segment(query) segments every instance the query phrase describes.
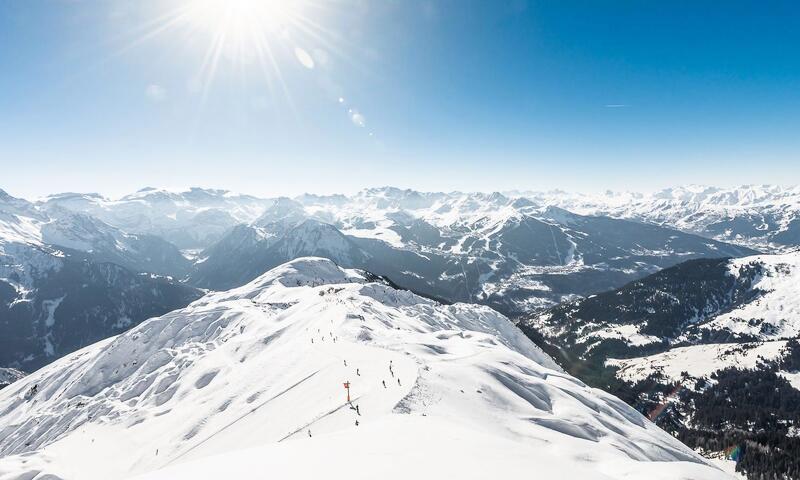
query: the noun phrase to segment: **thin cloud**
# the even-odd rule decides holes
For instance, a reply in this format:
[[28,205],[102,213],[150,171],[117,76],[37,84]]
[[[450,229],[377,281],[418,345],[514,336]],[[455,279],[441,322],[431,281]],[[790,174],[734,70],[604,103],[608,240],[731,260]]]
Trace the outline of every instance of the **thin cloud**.
[[155,84],[151,84],[146,87],[145,92],[145,96],[150,100],[154,102],[161,102],[167,99],[167,92],[165,88],[159,85]]
[[625,104],[605,104],[604,107],[607,108],[627,108],[631,105]]

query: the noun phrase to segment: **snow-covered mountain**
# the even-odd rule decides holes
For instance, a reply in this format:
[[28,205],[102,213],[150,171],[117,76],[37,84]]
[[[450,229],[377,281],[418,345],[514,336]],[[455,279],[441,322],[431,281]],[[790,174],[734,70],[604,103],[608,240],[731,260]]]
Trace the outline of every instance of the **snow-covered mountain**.
[[220,238],[225,231],[238,224],[253,222],[273,201],[219,190],[192,188],[186,191],[175,192],[162,189],[146,188],[118,199],[109,199],[96,194],[65,193],[50,196],[43,200],[43,205],[56,206],[91,215],[108,224],[133,234],[146,234],[158,236],[183,249],[201,249],[209,246]]
[[309,256],[322,256],[343,265],[366,267],[370,256],[360,249],[351,238],[344,235],[333,226],[313,220],[298,218],[297,223],[281,220],[255,226],[241,225],[234,228],[221,240],[202,253],[201,260],[197,262],[188,280],[191,284],[220,291],[242,285],[259,276],[269,269],[298,257]]
[[521,322],[522,329],[558,359],[570,372],[580,372],[582,378],[623,396],[626,401],[659,418],[660,424],[692,445],[708,450],[721,450],[733,444],[749,445],[751,453],[739,468],[755,479],[800,470],[798,429],[800,421],[800,252],[777,255],[763,255],[733,259],[696,259],[659,272],[612,291],[601,293],[577,301],[565,303]]
[[755,253],[751,250],[649,224],[606,217],[581,216],[556,207],[543,207],[521,198],[513,199],[500,194],[425,193],[388,188],[366,190],[352,197],[306,195],[293,199],[277,199],[252,225],[233,229],[219,242],[201,254],[201,259],[189,279],[206,288],[225,289],[251,279],[266,269],[300,255],[327,256],[346,266],[366,269],[387,276],[400,285],[428,295],[450,300],[486,303],[506,313],[516,314],[548,306],[565,299],[617,287],[631,280],[691,258],[740,256]]
[[0,192],[0,365],[26,369],[35,368],[95,341],[120,332],[146,318],[183,306],[201,295],[198,290],[146,272],[179,274],[188,268],[189,263],[173,245],[156,237],[127,234],[85,214],[78,214],[54,207],[41,207]]
[[582,356],[612,356],[617,354],[630,357],[632,353],[662,352],[674,346],[705,344],[779,341],[800,337],[800,252],[780,255],[763,255],[733,259],[701,259],[684,263],[631,283],[618,290],[596,294],[584,299],[560,305],[525,321],[544,336]]
[[150,320],[122,334],[70,355],[0,390],[0,476],[3,480],[40,479],[118,479],[140,474],[142,479],[198,480],[225,477],[248,478],[257,472],[282,478],[479,478],[528,475],[533,471],[546,478],[664,478],[718,479],[730,478],[616,398],[586,385],[565,373],[500,314],[486,307],[462,304],[444,305],[394,288],[365,272],[341,269],[325,258],[303,258],[276,268],[236,290],[210,294],[187,307]]
[[800,247],[800,186],[750,185],[728,188],[691,185],[665,189],[654,193],[615,192],[607,191],[596,194],[585,194],[558,190],[546,192],[529,191],[486,194],[480,193],[442,192],[428,193],[389,187],[366,189],[353,196],[304,194],[295,198],[263,199],[222,190],[194,188],[181,193],[149,188],[115,200],[92,194],[64,193],[45,198],[45,203],[92,215],[129,233],[146,233],[160,236],[182,248],[206,248],[219,239],[227,229],[242,223],[254,223],[272,204],[281,205],[273,213],[282,210],[298,219],[311,215],[321,221],[344,227],[347,233],[356,236],[379,238],[396,245],[403,243],[398,219],[417,220],[441,228],[459,225],[468,227],[485,217],[485,224],[490,227],[500,219],[509,199],[532,205],[541,210],[551,207],[558,207],[580,215],[630,219],[664,226],[770,252]]
[[778,252],[800,247],[800,186],[750,185],[728,188],[692,185],[667,189],[651,194],[607,192],[597,195],[580,195],[561,191],[547,192],[520,192],[516,193],[540,204],[559,206],[577,213],[634,219],[696,233],[723,241],[749,246],[763,251]]
[[46,204],[38,205],[11,196],[0,190],[0,243],[7,244],[12,243],[40,247],[49,245],[60,248],[88,253],[97,261],[111,262],[135,271],[182,277],[189,271],[192,262],[184,257],[176,247],[163,239],[151,235],[127,233],[87,214],[79,213],[60,207]]

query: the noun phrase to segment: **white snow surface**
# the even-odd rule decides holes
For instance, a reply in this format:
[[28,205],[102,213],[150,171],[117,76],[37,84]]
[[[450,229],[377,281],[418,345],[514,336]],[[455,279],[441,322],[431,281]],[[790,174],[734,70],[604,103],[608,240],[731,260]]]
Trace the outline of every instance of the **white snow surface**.
[[[767,338],[790,338],[800,336],[800,252],[779,255],[760,255],[731,260],[730,271],[735,275],[743,265],[753,264],[760,265],[764,271],[753,283],[752,288],[766,292],[755,300],[716,317],[702,327],[711,330],[725,330],[735,333]],[[764,332],[765,326],[770,327]]]
[[[112,479],[131,478],[165,480],[269,477],[280,478],[481,478],[536,474],[546,478],[715,479],[730,478],[616,398],[567,375],[502,316],[489,308],[464,304],[447,306],[370,281],[359,271],[341,269],[328,260],[304,257],[274,269],[247,285],[227,292],[213,293],[180,310],[150,320],[117,337],[102,341],[61,359],[0,391],[0,480]],[[349,381],[353,408],[346,402],[343,382]]]
[[729,367],[752,369],[765,360],[773,360],[781,356],[787,341],[771,341],[755,343],[737,343],[705,344],[673,348],[665,352],[648,356],[628,359],[608,359],[606,365],[618,367],[617,377],[633,382],[645,379],[652,373],[660,373],[672,381],[680,381],[683,371],[696,378],[702,378]]
[[800,372],[790,372],[782,371],[778,374],[785,378],[791,385],[794,389],[800,390]]
[[[593,344],[597,343],[597,339],[608,339],[613,338],[625,341],[628,345],[635,346],[640,346],[658,342],[661,340],[657,337],[652,335],[647,335],[640,333],[640,325],[626,324],[624,325],[617,325],[605,327],[595,330],[591,330],[590,333],[580,336],[575,343],[589,343]],[[592,326],[591,324],[586,326]]]

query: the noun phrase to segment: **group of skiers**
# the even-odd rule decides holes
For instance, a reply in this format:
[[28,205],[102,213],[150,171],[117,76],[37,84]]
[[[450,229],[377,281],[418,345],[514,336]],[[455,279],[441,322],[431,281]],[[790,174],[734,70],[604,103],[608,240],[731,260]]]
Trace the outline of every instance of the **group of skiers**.
[[[330,333],[329,331],[329,335],[333,342],[335,344],[338,338],[339,337],[334,336],[331,331]],[[323,343],[325,340],[325,336],[323,333],[320,337],[320,339]],[[314,337],[311,337],[310,340],[313,345],[314,343]],[[319,328],[317,333],[321,333]]]
[[[399,377],[395,377],[395,373],[393,367],[393,361],[390,359],[388,367],[391,377],[396,379],[398,386],[403,386]],[[360,407],[359,405],[354,405],[350,402],[350,409],[356,412],[357,416],[361,416]],[[327,335],[332,339],[333,343],[336,343],[337,337],[331,332]],[[321,333],[321,329],[317,329],[317,333],[321,334],[320,339],[323,343],[325,340],[325,335]],[[360,368],[356,368],[356,375],[361,377]],[[344,367],[348,367],[347,359],[343,359],[343,363]],[[310,438],[313,434],[309,428],[306,432]],[[381,380],[383,387],[388,388],[385,380]],[[360,423],[357,417],[355,420],[355,425],[359,426]],[[315,344],[314,337],[311,337],[310,342]]]
[[[350,404],[350,409],[356,412],[357,416],[361,416],[360,407],[358,404],[354,405],[348,400]],[[393,363],[390,359],[389,366],[389,371],[392,377],[395,378],[393,367]],[[382,379],[382,384],[384,388],[387,388],[386,381]],[[355,426],[359,426],[360,423],[357,417],[355,420]],[[399,377],[395,377],[399,386],[401,386],[401,382]],[[343,364],[346,368],[348,365],[346,359],[343,359]],[[356,368],[356,374],[360,377],[360,372],[359,368]],[[309,428],[307,432],[309,437],[313,436]],[[349,381],[345,383],[349,385]]]

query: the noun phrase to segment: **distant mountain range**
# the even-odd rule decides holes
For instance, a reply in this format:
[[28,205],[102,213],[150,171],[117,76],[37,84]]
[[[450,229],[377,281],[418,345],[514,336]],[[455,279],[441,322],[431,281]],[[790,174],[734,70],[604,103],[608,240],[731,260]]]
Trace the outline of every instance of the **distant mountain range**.
[[728,188],[693,185],[667,189],[651,194],[607,192],[597,195],[576,194],[558,191],[544,193],[538,192],[516,193],[538,203],[558,206],[577,213],[632,219],[692,232],[718,240],[751,247],[764,252],[775,253],[795,249],[800,243],[800,186],[750,185]]
[[[510,199],[527,203],[540,209],[558,207],[579,215],[600,216],[628,219],[664,226],[771,253],[800,245],[800,186],[749,185],[729,188],[692,185],[667,189],[650,194],[608,191],[592,195],[556,190],[547,192],[521,191],[489,194],[447,193],[430,193],[386,187],[365,190],[355,195],[300,195],[293,200],[327,223],[343,222],[351,226],[351,233],[382,238],[388,241],[398,238],[398,233],[379,228],[377,224],[385,220],[387,211],[412,212],[426,211],[424,220],[435,225],[453,225],[461,214],[470,214],[472,220],[491,207]],[[118,199],[108,199],[96,194],[57,194],[42,200],[48,204],[56,204],[73,211],[87,213],[127,232],[158,235],[183,249],[207,247],[219,239],[226,230],[240,223],[251,223],[277,200],[237,194],[228,191],[194,188],[182,193],[149,188]],[[438,202],[437,209],[430,208]]]
[[280,198],[251,224],[236,227],[215,244],[199,254],[199,260],[189,278],[189,283],[212,289],[226,289],[250,280],[265,270],[301,255],[322,255],[346,266],[362,268],[388,277],[401,286],[435,297],[456,301],[484,303],[512,315],[548,306],[566,299],[620,286],[628,281],[691,258],[740,256],[756,253],[752,250],[655,225],[606,217],[580,216],[556,207],[541,207],[523,199],[512,199],[500,194],[429,194],[391,189],[370,190],[352,198],[307,196],[297,199]]
[[49,196],[39,203],[45,206],[57,206],[76,212],[85,213],[126,232],[158,236],[182,249],[204,248],[217,241],[230,228],[238,224],[253,221],[272,201],[245,195],[238,195],[222,190],[193,188],[184,192],[172,192],[160,189],[146,188],[132,194],[113,200],[94,194],[65,193]]

